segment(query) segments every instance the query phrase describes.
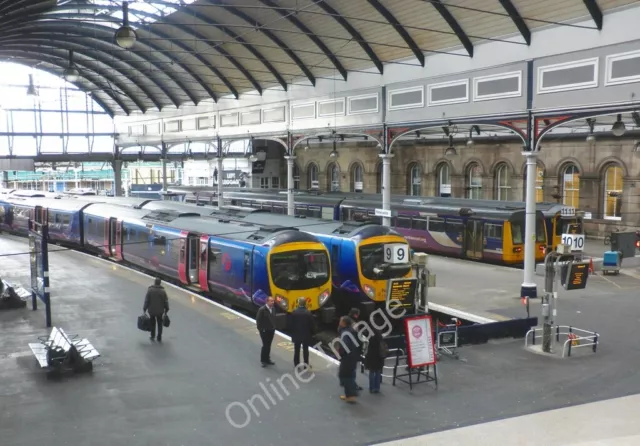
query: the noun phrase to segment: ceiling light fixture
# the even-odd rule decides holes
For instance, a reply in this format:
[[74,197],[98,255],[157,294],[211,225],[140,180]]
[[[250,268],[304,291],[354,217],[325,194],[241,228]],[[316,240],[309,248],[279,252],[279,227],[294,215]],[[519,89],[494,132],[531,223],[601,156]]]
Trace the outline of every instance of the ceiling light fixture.
[[623,136],[626,131],[626,127],[624,123],[623,121],[622,123],[622,115],[618,113],[617,117],[617,121],[613,124],[612,128],[612,132],[614,136],[619,137]]
[[34,84],[33,79],[33,75],[29,73],[29,83],[27,91],[27,96],[32,96],[34,97],[39,96],[38,92]]
[[69,63],[68,67],[64,70],[63,75],[64,79],[68,82],[73,83],[78,81],[80,76],[79,72],[75,66],[73,59],[73,54],[74,54],[73,50],[69,50]]
[[122,6],[123,16],[123,26],[118,29],[115,34],[115,38],[117,45],[124,49],[131,49],[135,44],[137,40],[137,35],[133,28],[129,26],[128,13],[128,2],[123,2],[123,8]]

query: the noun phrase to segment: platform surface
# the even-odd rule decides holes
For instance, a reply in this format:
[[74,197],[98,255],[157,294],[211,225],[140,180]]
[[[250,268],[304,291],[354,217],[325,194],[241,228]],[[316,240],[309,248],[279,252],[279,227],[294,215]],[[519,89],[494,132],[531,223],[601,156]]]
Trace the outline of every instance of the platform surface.
[[[277,365],[263,370],[259,363],[260,341],[252,322],[199,299],[186,292],[168,287],[172,324],[165,332],[163,344],[153,343],[135,327],[150,278],[118,266],[71,251],[51,252],[53,323],[68,332],[89,339],[102,355],[94,364],[93,375],[71,376],[60,382],[48,381],[27,345],[48,332],[44,325],[44,312],[19,309],[0,313],[0,433],[2,446],[28,446],[48,444],[131,446],[278,445],[368,445],[574,405],[640,393],[640,346],[633,332],[638,320],[637,290],[598,295],[573,298],[584,312],[570,316],[602,332],[602,344],[597,354],[584,352],[566,361],[526,352],[520,339],[460,348],[461,362],[445,357],[438,366],[439,389],[420,384],[411,391],[403,384],[393,387],[386,381],[379,396],[365,392],[356,405],[341,403],[335,365],[313,355],[314,377],[310,382],[287,386],[289,394],[270,401],[263,388],[288,374],[293,375],[291,343],[276,337],[272,356]],[[28,250],[26,240],[0,235],[0,269],[5,279],[28,285],[29,255],[1,256]],[[245,428],[234,428],[224,413],[233,402],[235,424],[244,423],[240,406],[252,398],[260,416],[253,414]],[[476,300],[484,299],[483,288],[497,288],[485,281],[471,288],[449,289],[461,296],[476,290]],[[475,264],[468,267],[479,277],[486,275]],[[367,376],[358,374],[359,385],[367,388]],[[255,395],[261,395],[270,408],[265,409]],[[449,272],[453,275],[471,274],[460,270]]]

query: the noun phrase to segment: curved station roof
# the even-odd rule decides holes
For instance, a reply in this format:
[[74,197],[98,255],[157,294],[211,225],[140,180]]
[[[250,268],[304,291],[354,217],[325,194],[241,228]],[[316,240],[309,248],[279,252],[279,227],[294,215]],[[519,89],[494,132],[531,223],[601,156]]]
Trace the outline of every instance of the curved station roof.
[[[533,29],[561,23],[571,27],[579,19],[590,18],[595,30],[603,27],[603,11],[636,2],[631,0],[410,0],[149,0],[129,2],[127,15],[120,0],[0,0],[0,59],[12,60],[60,75],[72,64],[80,74],[77,85],[90,93],[111,114],[126,115],[228,97],[238,98],[241,94],[261,94],[267,89],[288,90],[292,84],[315,85],[319,78],[346,80],[350,72],[383,73],[386,63],[425,64],[425,55],[436,52],[449,53],[456,57],[473,57],[476,43],[489,40],[508,40],[525,46],[531,43]],[[130,50],[119,47],[114,35],[124,22],[135,30],[136,43]]]

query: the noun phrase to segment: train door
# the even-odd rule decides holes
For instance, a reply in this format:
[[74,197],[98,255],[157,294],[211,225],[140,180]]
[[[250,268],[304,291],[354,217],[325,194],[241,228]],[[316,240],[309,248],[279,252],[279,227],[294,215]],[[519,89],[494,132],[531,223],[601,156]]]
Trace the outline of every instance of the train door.
[[200,248],[199,271],[199,278],[198,282],[201,289],[205,291],[209,291],[208,277],[209,263],[209,235],[203,235],[200,239]]
[[466,257],[473,259],[481,259],[483,256],[484,243],[483,222],[481,221],[469,219],[466,224],[465,241]]
[[198,269],[200,254],[200,236],[192,234],[189,234],[187,238],[188,246],[188,264],[187,266],[189,283],[196,284],[199,282],[199,267]]
[[331,249],[330,253],[331,259],[331,270],[333,274],[334,278],[334,283],[341,283],[338,275],[339,267],[340,251],[340,247],[341,239],[333,239],[331,243]]
[[253,264],[252,259],[253,252],[253,248],[251,249],[245,249],[244,253],[243,274],[243,283],[242,287],[249,296],[253,295],[252,280],[253,276],[253,272],[252,268]]
[[123,245],[122,236],[123,233],[122,228],[122,221],[120,220],[114,219],[115,231],[115,257],[119,260],[123,260],[122,249],[122,243]]
[[109,235],[108,233],[109,257],[114,257],[116,254],[117,236],[116,238],[117,232],[117,218],[111,217],[108,223],[108,227]]
[[38,224],[46,224],[47,222],[46,209],[41,206],[35,206],[33,213],[33,220]]
[[110,228],[110,219],[107,218],[106,217],[102,223],[103,229],[103,251],[106,256],[111,257],[111,253],[110,246],[111,246],[110,237],[111,233]]

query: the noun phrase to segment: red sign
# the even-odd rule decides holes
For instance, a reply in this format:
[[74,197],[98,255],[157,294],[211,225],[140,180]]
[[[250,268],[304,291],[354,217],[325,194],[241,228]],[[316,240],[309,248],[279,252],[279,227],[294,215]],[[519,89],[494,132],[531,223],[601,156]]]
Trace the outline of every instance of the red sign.
[[408,364],[410,368],[414,368],[436,364],[436,360],[437,362],[432,326],[432,319],[430,315],[421,315],[404,319],[406,340],[408,355]]

